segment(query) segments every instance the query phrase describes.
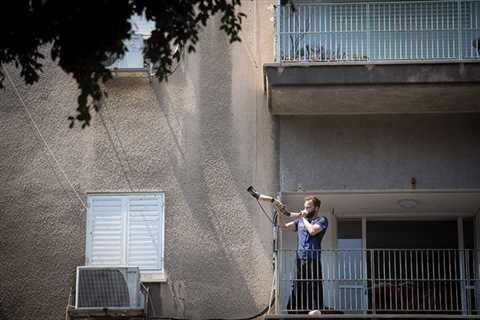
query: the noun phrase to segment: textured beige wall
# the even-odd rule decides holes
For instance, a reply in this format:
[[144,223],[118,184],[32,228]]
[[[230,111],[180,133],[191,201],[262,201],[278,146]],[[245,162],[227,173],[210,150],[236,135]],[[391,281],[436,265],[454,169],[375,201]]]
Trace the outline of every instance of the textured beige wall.
[[[244,42],[230,46],[215,20],[205,28],[196,54],[188,55],[167,83],[150,82],[148,78],[119,78],[107,83],[109,95],[100,115],[96,114],[90,128],[68,130],[67,116],[74,114],[77,91],[75,83],[52,64],[47,66],[40,82],[32,87],[23,86],[14,68],[8,69],[33,115],[34,120],[58,161],[58,165],[46,150],[10,85],[0,93],[0,173],[0,252],[2,260],[0,267],[0,319],[58,319],[64,316],[69,287],[73,285],[75,267],[84,263],[85,224],[86,214],[71,187],[84,199],[86,193],[96,191],[166,191],[165,267],[168,277],[167,282],[152,287],[155,315],[198,318],[250,316],[266,306],[270,295],[272,276],[271,225],[257,210],[255,202],[244,190],[252,183],[265,192],[278,191],[275,131],[274,121],[267,108],[263,88],[261,64],[272,61],[273,33],[271,1],[246,1],[244,10],[248,15],[242,34]],[[59,168],[65,171],[68,181]]]
[[410,189],[411,177],[416,177],[417,189],[478,189],[480,185],[480,150],[478,146],[480,138],[480,130],[478,125],[480,113],[465,114],[424,114],[325,116],[298,116],[280,117],[280,175],[282,191],[295,191],[300,186],[306,191],[313,190]]

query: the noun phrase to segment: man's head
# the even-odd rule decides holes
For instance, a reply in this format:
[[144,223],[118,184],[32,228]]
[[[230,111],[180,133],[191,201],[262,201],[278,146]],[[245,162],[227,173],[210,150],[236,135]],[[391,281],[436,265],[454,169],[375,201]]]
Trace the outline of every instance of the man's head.
[[310,218],[316,215],[319,211],[321,205],[321,201],[317,198],[313,196],[306,196],[304,200],[304,210],[307,211],[308,215],[306,215]]

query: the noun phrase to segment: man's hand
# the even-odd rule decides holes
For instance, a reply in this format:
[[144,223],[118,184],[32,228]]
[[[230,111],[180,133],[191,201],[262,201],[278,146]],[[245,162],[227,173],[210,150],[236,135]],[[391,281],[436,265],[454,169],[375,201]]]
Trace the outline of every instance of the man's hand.
[[273,203],[273,205],[277,211],[281,212],[283,214],[285,212],[285,208],[284,204],[279,201],[280,200],[275,199]]
[[308,212],[304,209],[299,212],[299,216],[297,217],[302,218],[306,218],[308,214]]
[[294,222],[291,222],[285,223],[283,215],[286,213],[286,209],[284,204],[279,201],[280,200],[275,199],[272,204],[279,214],[277,215],[278,219],[278,225],[280,228],[284,228],[291,231],[296,231],[295,228]]

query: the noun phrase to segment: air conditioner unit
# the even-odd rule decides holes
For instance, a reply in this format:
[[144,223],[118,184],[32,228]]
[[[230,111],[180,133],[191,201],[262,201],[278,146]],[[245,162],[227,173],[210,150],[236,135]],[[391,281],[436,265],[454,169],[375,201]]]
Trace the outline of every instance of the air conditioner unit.
[[77,267],[75,298],[75,309],[109,309],[113,308],[130,309],[140,309],[144,307],[144,296],[140,288],[140,273],[138,267],[106,267],[84,266]]

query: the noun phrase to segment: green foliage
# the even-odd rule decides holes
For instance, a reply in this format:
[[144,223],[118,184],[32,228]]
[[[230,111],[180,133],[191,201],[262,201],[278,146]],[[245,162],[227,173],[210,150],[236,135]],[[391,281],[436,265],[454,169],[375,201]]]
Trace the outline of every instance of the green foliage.
[[[199,38],[199,29],[206,24],[209,18],[217,13],[221,15],[221,28],[228,36],[231,42],[240,41],[239,35],[242,19],[245,15],[237,10],[242,0],[99,0],[95,1],[35,0],[9,0],[3,7],[4,18],[0,19],[0,64],[14,63],[20,70],[20,75],[28,85],[38,81],[45,57],[42,53],[46,46],[50,49],[51,58],[66,72],[72,75],[81,91],[78,100],[77,116],[69,118],[71,127],[77,121],[84,127],[90,125],[91,109],[98,110],[100,100],[103,94],[100,84],[109,80],[112,74],[105,66],[105,62],[112,56],[121,56],[127,51],[124,43],[132,34],[132,26],[128,19],[135,14],[144,14],[148,20],[154,21],[155,29],[146,43],[144,53],[145,57],[157,66],[156,75],[160,80],[165,80],[173,70],[172,65],[180,59],[181,53],[185,47],[189,52],[194,51]],[[6,77],[0,68],[0,89]]]

